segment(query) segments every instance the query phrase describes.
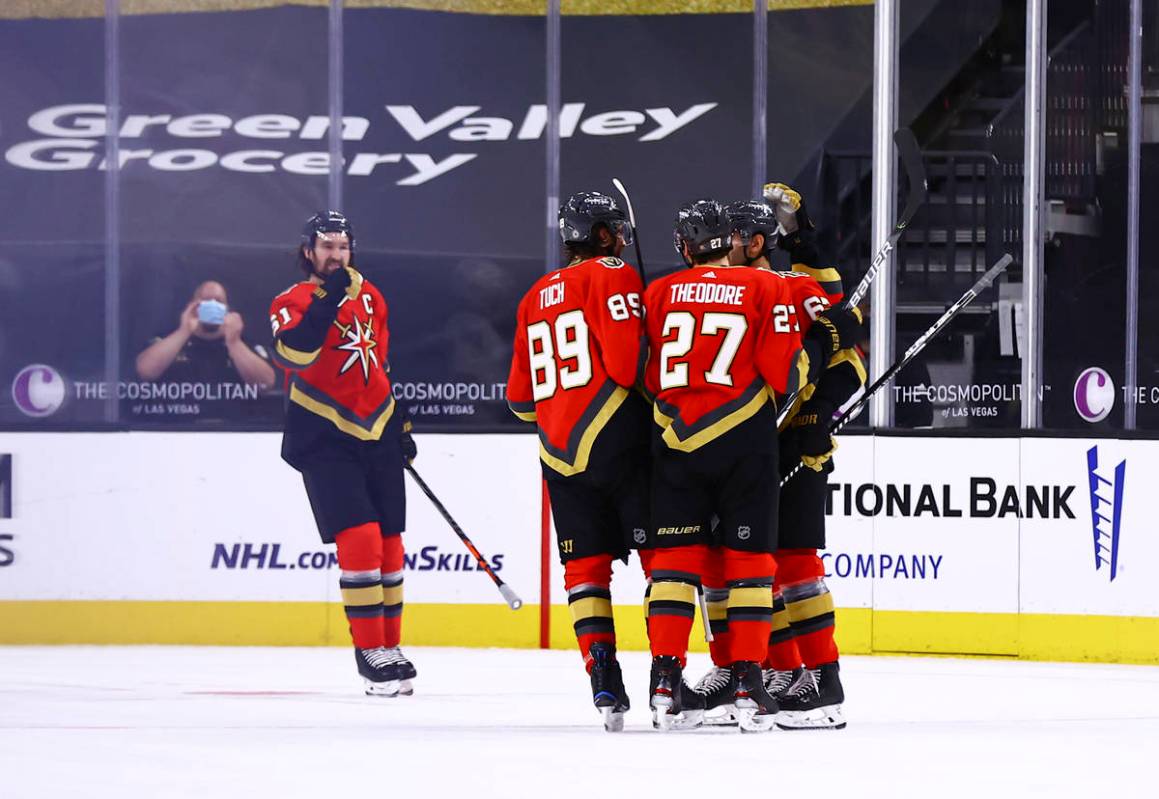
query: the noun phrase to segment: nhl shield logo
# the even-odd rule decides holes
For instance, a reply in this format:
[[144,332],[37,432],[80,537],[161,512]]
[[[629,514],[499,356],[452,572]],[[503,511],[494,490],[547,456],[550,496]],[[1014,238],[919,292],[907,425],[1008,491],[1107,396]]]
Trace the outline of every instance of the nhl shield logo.
[[633,539],[636,544],[641,545],[645,543],[646,539],[646,533],[644,529],[638,528],[634,528],[633,533]]
[[751,530],[749,526],[743,525],[738,527],[737,531],[737,535],[739,539],[743,541],[748,540],[751,536]]

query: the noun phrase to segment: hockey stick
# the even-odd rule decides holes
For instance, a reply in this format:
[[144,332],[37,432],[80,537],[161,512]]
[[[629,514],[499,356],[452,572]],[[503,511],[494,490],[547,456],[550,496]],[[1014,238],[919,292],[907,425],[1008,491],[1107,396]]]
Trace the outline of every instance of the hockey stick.
[[626,205],[637,259],[636,265],[641,277],[642,282],[646,285],[647,281],[642,255],[633,207],[628,194],[622,182],[617,178],[613,177],[612,181],[614,186],[620,193],[623,197]]
[[899,128],[894,134],[893,138],[897,147],[908,182],[908,194],[906,203],[889,237],[875,255],[867,272],[858,285],[845,301],[846,307],[851,308],[859,304],[867,293],[870,285],[876,277],[889,254],[894,248],[921,205],[925,203],[928,193],[926,174],[919,146],[910,128]]
[[523,602],[515,593],[495,572],[447,510],[419,475],[412,465],[408,463],[404,467],[420,488],[462,541],[470,552],[475,558],[478,566],[490,576],[507,603],[512,610],[517,610],[522,607]]
[[[898,360],[876,381],[830,426],[829,434],[833,435],[839,432],[851,419],[855,417],[874,394],[887,383],[903,368],[935,337],[939,334],[958,313],[972,302],[980,293],[991,285],[1014,259],[1009,253],[1000,259],[930,327],[908,348],[903,356]],[[782,487],[794,476],[805,467],[803,462],[799,462],[779,483]]]
[[[868,270],[859,283],[843,304],[847,310],[856,307],[868,292],[870,285],[880,272],[881,267],[920,207],[925,203],[928,193],[926,174],[919,146],[911,129],[902,127],[896,130],[893,137],[898,149],[908,184],[908,193],[905,206],[888,239],[875,255]],[[784,422],[803,388],[792,395],[784,404],[777,418],[778,430]]]

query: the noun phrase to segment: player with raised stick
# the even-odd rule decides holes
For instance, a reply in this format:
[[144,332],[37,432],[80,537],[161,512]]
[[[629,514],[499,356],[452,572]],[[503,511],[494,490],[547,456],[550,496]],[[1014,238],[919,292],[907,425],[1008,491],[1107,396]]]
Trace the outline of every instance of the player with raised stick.
[[653,459],[650,595],[648,605],[648,628],[653,660],[649,697],[657,726],[663,729],[685,727],[682,675],[699,588],[708,565],[710,544],[719,547],[729,626],[727,663],[740,726],[745,732],[771,729],[778,704],[765,688],[761,670],[772,628],[776,497],[768,488],[779,480],[775,397],[791,395],[816,377],[816,373],[860,326],[851,314],[819,315],[811,333],[802,336],[789,282],[778,274],[731,265],[732,226],[723,206],[715,200],[699,200],[680,208],[675,225],[675,246],[690,268],[652,282],[645,295],[647,340],[650,348],[645,380],[653,397],[658,440]]
[[322,211],[307,220],[296,259],[305,279],[275,297],[270,312],[276,361],[290,371],[282,458],[301,473],[322,542],[336,544],[342,597],[355,649],[355,660],[369,696],[411,695],[416,669],[400,650],[403,579],[403,549],[401,534],[405,526],[404,461],[412,461],[417,452],[404,412],[395,405],[389,378],[387,304],[379,290],[354,269],[355,237],[348,219],[337,211]]
[[541,466],[550,497],[568,601],[581,654],[590,677],[593,701],[608,731],[620,731],[629,703],[617,657],[610,588],[614,558],[627,558],[630,547],[644,542],[648,525],[649,443],[649,406],[635,387],[640,377],[642,330],[642,281],[634,268],[618,257],[633,237],[627,217],[611,197],[597,192],[581,192],[568,197],[559,210],[559,227],[567,265],[549,272],[534,283],[519,304],[507,396],[513,413],[538,426]]

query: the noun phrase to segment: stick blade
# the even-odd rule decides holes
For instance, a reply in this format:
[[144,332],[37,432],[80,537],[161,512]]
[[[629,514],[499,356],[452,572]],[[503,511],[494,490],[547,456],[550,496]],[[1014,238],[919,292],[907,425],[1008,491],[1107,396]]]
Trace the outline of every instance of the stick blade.
[[897,225],[899,229],[907,226],[920,206],[927,198],[928,188],[924,164],[919,145],[912,131],[908,128],[902,127],[895,131],[893,137],[908,181],[908,193],[905,206]]
[[618,177],[613,177],[612,180],[613,185],[622,196],[624,200],[630,223],[634,229],[637,225],[631,201],[626,189]]

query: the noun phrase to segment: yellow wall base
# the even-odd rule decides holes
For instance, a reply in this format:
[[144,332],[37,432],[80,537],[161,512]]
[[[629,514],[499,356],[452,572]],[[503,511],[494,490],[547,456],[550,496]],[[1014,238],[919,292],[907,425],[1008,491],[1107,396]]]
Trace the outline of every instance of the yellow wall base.
[[[350,645],[341,604],[282,602],[0,601],[0,644],[112,644],[261,645],[287,646]],[[1028,614],[985,614],[837,609],[837,645],[845,654],[942,654],[1006,656],[1032,660],[1089,661],[1159,664],[1159,618]],[[539,607],[532,604],[514,612],[501,605],[407,604],[403,638],[408,645],[532,648],[539,645]],[[615,608],[618,643],[624,650],[643,650],[648,647],[641,607],[623,606]],[[568,610],[562,604],[551,609],[551,646],[561,650],[575,647]],[[692,631],[691,651],[707,650],[699,618]]]

